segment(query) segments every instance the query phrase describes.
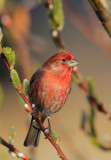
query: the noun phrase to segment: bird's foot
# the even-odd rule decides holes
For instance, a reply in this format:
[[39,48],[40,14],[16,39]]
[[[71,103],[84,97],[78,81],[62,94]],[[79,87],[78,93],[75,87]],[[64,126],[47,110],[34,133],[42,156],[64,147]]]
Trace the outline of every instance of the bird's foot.
[[60,141],[60,138],[55,131],[51,130],[51,133],[47,127],[44,131],[45,139],[46,139],[50,136],[55,142],[57,145]]
[[44,132],[45,138],[46,139],[49,137],[47,136],[51,136],[51,133],[50,133],[48,128],[45,128]]
[[50,117],[47,117],[48,121],[48,126],[45,130],[44,133],[47,139],[48,136],[51,136],[51,128],[50,121]]
[[36,114],[38,111],[38,110],[35,104],[32,104],[32,110],[31,114],[35,114],[34,113]]
[[38,119],[41,120],[42,114],[42,112],[38,111],[38,109],[36,105],[34,104],[32,104],[32,106],[33,112],[32,110],[31,115],[36,114]]

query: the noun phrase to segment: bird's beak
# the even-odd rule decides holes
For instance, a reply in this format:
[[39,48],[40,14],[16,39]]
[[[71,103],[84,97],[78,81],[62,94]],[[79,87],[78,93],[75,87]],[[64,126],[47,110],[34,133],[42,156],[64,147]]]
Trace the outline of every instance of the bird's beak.
[[77,60],[73,59],[69,61],[68,64],[69,67],[72,68],[78,65],[79,63]]

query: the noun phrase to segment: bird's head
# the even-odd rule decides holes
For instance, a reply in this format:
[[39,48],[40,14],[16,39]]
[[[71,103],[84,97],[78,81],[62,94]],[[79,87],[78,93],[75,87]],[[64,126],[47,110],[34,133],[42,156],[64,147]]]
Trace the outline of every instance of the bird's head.
[[66,52],[61,52],[57,53],[47,60],[43,65],[43,67],[49,70],[51,70],[58,73],[61,72],[65,72],[63,71],[71,70],[72,72],[72,68],[73,68],[79,64],[74,58],[74,57],[71,53],[64,51]]

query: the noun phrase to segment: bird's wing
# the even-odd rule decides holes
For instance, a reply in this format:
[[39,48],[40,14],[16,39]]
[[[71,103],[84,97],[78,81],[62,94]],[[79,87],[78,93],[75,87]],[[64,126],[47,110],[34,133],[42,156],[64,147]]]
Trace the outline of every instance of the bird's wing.
[[[30,87],[29,94],[29,98],[32,104],[32,101],[34,104],[35,100],[34,99],[36,98],[37,90],[38,92],[39,82],[41,78],[44,73],[44,70],[41,68],[39,68],[33,75],[30,81]],[[37,104],[37,101],[36,102]]]
[[35,81],[36,81],[40,78],[44,71],[42,68],[39,68],[33,75],[31,78],[30,83],[30,89],[31,87]]

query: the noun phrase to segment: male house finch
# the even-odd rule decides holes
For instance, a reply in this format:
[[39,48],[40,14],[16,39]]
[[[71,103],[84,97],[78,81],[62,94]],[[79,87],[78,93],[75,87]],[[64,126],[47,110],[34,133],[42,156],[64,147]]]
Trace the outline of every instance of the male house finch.
[[[41,119],[42,123],[48,117],[49,117],[60,109],[61,109],[65,102],[71,90],[71,75],[73,67],[75,67],[78,63],[74,58],[74,57],[71,53],[67,52],[61,52],[56,54],[50,58],[36,71],[32,77],[30,82],[30,86],[29,97],[31,104],[35,104],[35,110],[36,114],[40,112],[42,113]],[[32,116],[31,124],[27,135],[24,144],[26,146],[33,145],[35,148],[38,144],[38,142],[40,135],[40,128],[36,121],[36,124],[34,119]]]

